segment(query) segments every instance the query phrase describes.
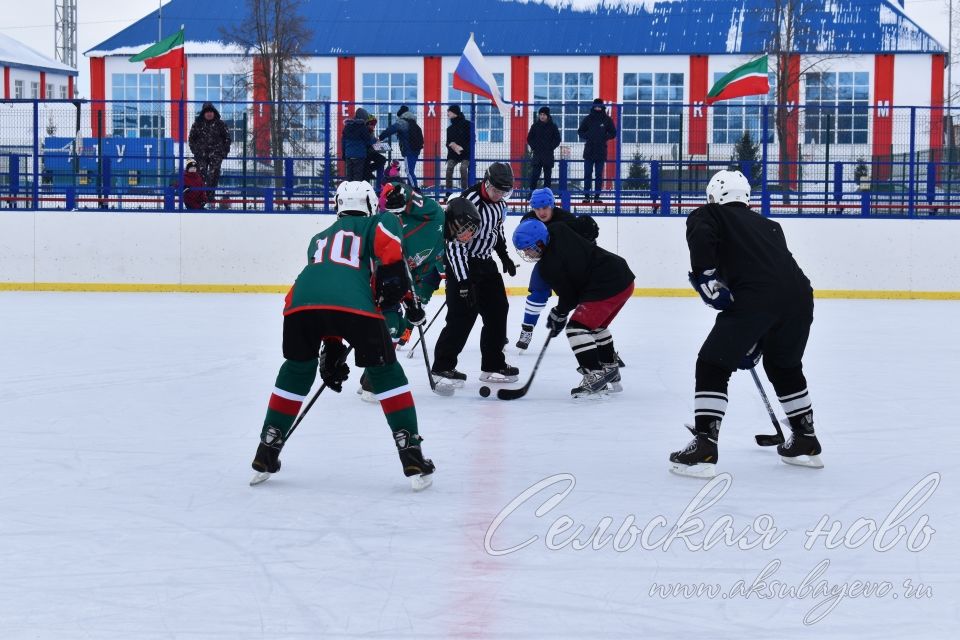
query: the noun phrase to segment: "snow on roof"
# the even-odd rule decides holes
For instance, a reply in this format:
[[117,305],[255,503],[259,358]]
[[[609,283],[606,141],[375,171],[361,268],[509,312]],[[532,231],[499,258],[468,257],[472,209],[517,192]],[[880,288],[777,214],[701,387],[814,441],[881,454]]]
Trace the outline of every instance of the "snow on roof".
[[23,43],[8,36],[0,33],[0,66],[8,66],[16,68],[23,68],[66,75],[77,76],[77,71],[65,64],[42,54]]
[[[432,0],[398,3],[394,0],[325,0],[301,4],[301,12],[313,34],[303,50],[306,55],[404,56],[459,55],[471,31],[478,45],[485,55],[556,55],[751,54],[768,52],[776,28],[771,0],[470,0],[466,2]],[[798,0],[804,17],[814,26],[797,44],[797,51],[838,54],[919,52],[943,53],[944,47],[910,19],[895,0]],[[247,0],[172,0],[163,7],[163,36],[169,36],[184,23],[187,53],[236,53],[236,48],[224,50],[222,29],[246,14]],[[156,10],[90,50],[85,55],[133,55],[158,40]]]

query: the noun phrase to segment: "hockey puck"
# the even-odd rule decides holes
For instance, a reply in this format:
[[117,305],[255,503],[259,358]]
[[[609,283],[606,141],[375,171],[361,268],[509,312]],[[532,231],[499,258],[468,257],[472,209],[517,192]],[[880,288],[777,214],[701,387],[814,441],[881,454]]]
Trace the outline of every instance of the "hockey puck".
[[480,396],[485,398],[490,396],[491,392],[491,391],[490,387],[486,386],[481,386],[479,390],[479,392]]

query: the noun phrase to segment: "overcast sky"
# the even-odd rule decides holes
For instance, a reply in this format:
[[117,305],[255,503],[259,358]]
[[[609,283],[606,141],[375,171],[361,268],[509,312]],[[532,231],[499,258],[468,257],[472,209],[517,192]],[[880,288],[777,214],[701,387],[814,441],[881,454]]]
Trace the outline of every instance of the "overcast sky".
[[[159,5],[159,0],[78,0],[78,41],[80,72],[78,88],[83,96],[87,95],[89,66],[81,53],[101,42],[131,23],[155,10]],[[44,54],[54,57],[54,12],[55,0],[0,0],[0,32],[23,42]],[[925,29],[947,47],[948,18],[947,0],[906,0],[906,12]],[[407,11],[413,11],[416,5],[415,1],[403,5]],[[960,22],[960,0],[954,0],[958,14],[956,18]]]

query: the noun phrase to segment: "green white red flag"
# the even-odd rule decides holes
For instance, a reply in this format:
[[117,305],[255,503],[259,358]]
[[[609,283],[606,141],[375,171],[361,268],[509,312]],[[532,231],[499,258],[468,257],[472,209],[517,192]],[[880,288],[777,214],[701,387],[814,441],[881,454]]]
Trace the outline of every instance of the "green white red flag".
[[752,95],[765,95],[769,93],[768,64],[768,57],[764,56],[736,68],[719,79],[708,92],[705,102],[709,105],[715,102],[740,97]]
[[168,68],[172,69],[184,67],[184,30],[182,26],[178,32],[152,45],[140,53],[129,58],[129,62],[144,62],[145,66],[143,70]]

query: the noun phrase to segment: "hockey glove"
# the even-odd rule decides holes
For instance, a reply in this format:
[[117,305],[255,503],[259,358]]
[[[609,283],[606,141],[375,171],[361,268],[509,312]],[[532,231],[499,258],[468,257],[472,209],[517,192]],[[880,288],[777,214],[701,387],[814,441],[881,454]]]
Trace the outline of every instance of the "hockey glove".
[[471,307],[476,306],[477,302],[475,290],[468,280],[459,281],[457,292],[461,300]]
[[561,313],[557,307],[554,307],[550,312],[547,321],[547,327],[550,332],[550,337],[557,337],[563,330],[567,322],[567,313]]
[[748,352],[742,358],[738,365],[738,369],[743,370],[753,369],[760,361],[763,355],[762,348],[758,342],[752,346]]
[[576,227],[580,236],[589,241],[595,242],[599,235],[599,226],[593,217],[589,215],[582,215],[577,217]]
[[726,284],[716,276],[716,268],[704,270],[701,274],[696,275],[692,272],[688,272],[688,279],[694,289],[701,297],[705,304],[717,310],[725,310],[733,303],[734,298],[732,293]]
[[405,318],[412,326],[422,326],[425,322],[426,314],[423,308],[414,301],[404,301],[405,313]]
[[376,270],[376,303],[380,308],[397,305],[409,289],[410,285],[407,273],[406,264],[401,260],[393,263],[378,266]]
[[516,264],[510,258],[508,253],[505,249],[501,252],[498,248],[498,255],[502,264],[502,272],[508,274],[512,277],[516,276],[517,268]]
[[331,341],[325,341],[323,353],[321,354],[319,366],[321,379],[332,391],[339,393],[342,391],[342,385],[348,378],[350,369],[346,362],[342,361],[345,348],[341,342]]

